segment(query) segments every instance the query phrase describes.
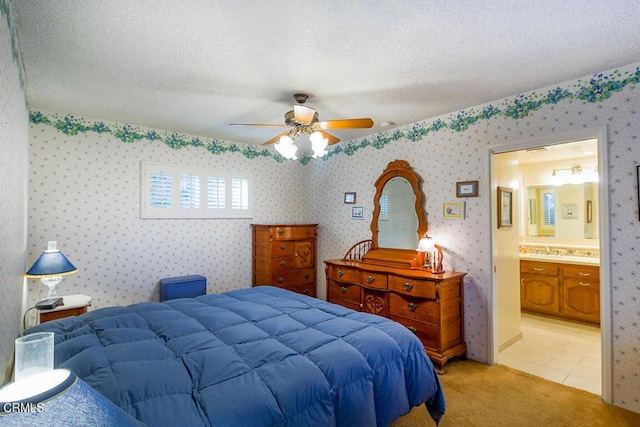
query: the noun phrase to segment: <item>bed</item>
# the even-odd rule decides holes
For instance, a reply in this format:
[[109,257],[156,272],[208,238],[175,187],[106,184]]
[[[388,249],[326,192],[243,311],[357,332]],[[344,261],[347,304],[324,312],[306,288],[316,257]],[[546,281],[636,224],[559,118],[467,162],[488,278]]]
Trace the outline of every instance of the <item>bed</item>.
[[252,288],[156,303],[151,302],[98,309],[79,316],[48,322],[29,329],[26,333],[49,331],[55,332],[55,366],[69,369],[132,416],[150,426],[354,426],[386,426],[415,407],[424,404],[435,421],[439,421],[445,410],[444,396],[436,373],[419,340],[400,324],[381,317],[359,312],[275,287],[262,286]]

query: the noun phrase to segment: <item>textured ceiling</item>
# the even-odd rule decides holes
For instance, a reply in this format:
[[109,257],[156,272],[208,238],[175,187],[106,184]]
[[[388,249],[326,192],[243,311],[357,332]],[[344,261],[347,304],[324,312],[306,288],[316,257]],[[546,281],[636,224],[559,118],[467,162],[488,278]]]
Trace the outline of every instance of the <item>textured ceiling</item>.
[[31,110],[45,110],[240,142],[261,143],[288,129],[275,127],[231,127],[229,123],[284,123],[283,113],[291,109],[293,92],[302,91],[312,95],[306,104],[318,110],[321,120],[371,116],[375,123],[373,129],[333,131],[343,141],[385,130],[384,121],[399,126],[640,61],[640,2],[636,0],[539,0],[527,2],[511,0],[480,1],[476,0],[313,1],[113,0],[11,0],[25,69],[28,103]]

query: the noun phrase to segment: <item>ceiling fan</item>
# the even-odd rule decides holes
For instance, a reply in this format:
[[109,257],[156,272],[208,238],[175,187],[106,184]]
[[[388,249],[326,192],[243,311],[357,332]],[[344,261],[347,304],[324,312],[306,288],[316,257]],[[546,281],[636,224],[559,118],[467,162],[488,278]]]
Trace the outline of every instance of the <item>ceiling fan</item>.
[[368,128],[373,127],[373,120],[369,118],[361,118],[321,121],[316,110],[303,104],[308,100],[309,95],[305,93],[294,93],[293,97],[297,104],[293,105],[293,110],[286,112],[284,116],[285,120],[283,124],[234,123],[230,124],[234,126],[255,126],[276,127],[290,126],[290,129],[266,141],[263,145],[268,145],[276,143],[275,147],[282,155],[288,158],[295,158],[296,148],[293,144],[301,134],[309,135],[314,152],[314,157],[324,154],[326,146],[335,144],[341,140],[325,130]]

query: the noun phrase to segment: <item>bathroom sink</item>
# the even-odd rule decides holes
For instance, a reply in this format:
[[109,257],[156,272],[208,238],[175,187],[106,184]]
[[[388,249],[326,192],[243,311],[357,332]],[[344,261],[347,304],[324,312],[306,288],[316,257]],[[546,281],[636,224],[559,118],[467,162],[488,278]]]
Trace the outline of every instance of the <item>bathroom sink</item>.
[[538,261],[562,263],[578,264],[595,265],[599,265],[599,258],[583,257],[579,256],[565,255],[539,254],[529,253],[520,254],[520,259]]

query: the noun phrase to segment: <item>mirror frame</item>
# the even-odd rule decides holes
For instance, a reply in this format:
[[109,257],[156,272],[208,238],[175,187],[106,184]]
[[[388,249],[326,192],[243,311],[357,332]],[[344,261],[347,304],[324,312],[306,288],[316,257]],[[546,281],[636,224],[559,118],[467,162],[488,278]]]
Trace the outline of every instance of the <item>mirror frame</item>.
[[421,188],[422,179],[405,160],[396,160],[389,163],[383,172],[375,182],[376,192],[374,198],[374,208],[372,220],[370,226],[372,234],[372,246],[370,251],[363,259],[364,261],[388,264],[394,264],[398,263],[416,267],[420,265],[419,254],[415,249],[385,248],[380,248],[378,244],[378,234],[379,230],[378,223],[380,212],[380,206],[379,201],[386,183],[396,177],[401,177],[407,180],[411,186],[415,197],[415,211],[418,221],[418,227],[416,231],[418,240],[426,235],[428,229],[424,207],[425,196]]

